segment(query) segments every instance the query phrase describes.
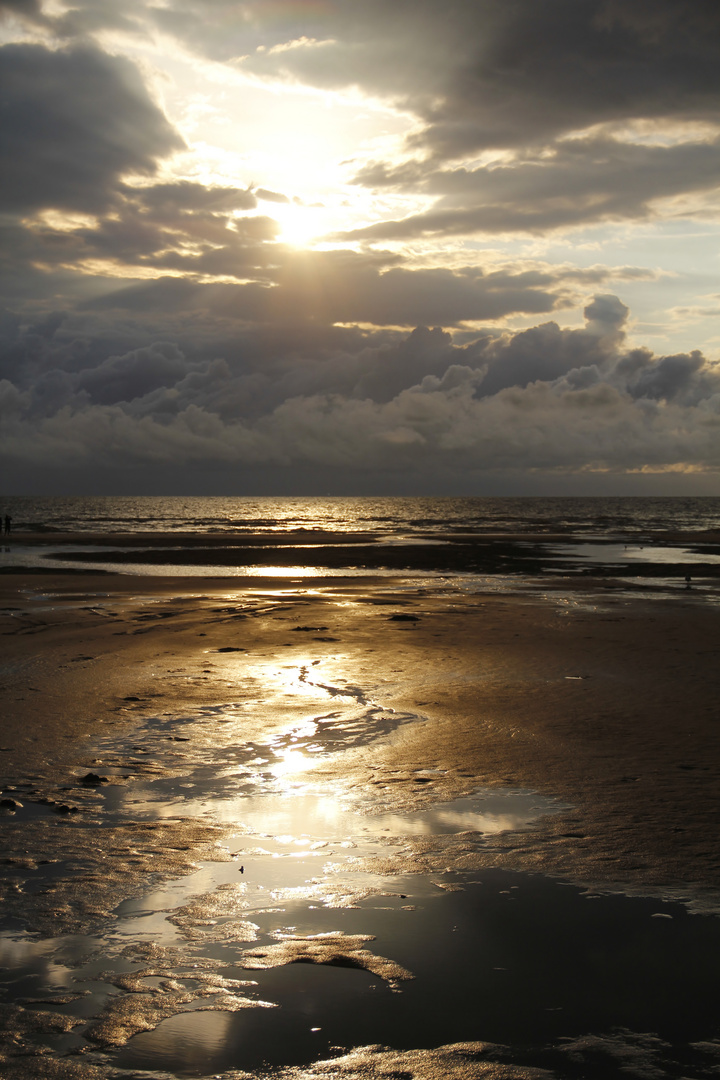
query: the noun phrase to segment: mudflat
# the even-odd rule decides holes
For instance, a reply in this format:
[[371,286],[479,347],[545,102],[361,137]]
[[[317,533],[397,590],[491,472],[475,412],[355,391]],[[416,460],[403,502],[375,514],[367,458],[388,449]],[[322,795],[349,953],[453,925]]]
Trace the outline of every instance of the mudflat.
[[[0,878],[0,1070],[4,1080],[108,1080],[140,1077],[309,1080],[385,1076],[577,1080],[586,1076],[715,1075],[718,1060],[717,965],[720,931],[718,613],[712,578],[697,586],[549,574],[538,580],[389,571],[345,574],[340,544],[309,568],[293,546],[271,575],[206,576],[178,574],[168,537],[155,546],[167,576],[44,568],[0,574],[3,691],[0,748],[2,867]],[[513,549],[500,544],[488,559],[507,560]],[[218,564],[232,559],[227,544],[219,544]],[[421,546],[424,567],[437,554]]]
[[[569,593],[524,597],[465,592],[452,587],[410,587],[401,579],[319,578],[298,583],[275,579],[144,577],[84,574],[5,574],[0,579],[3,686],[0,767],[5,793],[30,779],[42,791],[93,768],[85,749],[101,732],[131,732],[151,714],[182,714],[238,696],[277,692],[277,672],[312,668],[331,684],[358,687],[383,706],[415,717],[379,739],[324,763],[324,771],[376,805],[410,808],[465,796],[480,786],[523,786],[558,799],[568,808],[526,830],[492,838],[471,856],[473,862],[561,875],[569,880],[683,897],[714,910],[720,897],[720,851],[716,840],[720,808],[720,682],[718,609],[680,591],[670,599],[633,597],[584,582]],[[285,714],[302,713],[302,701],[284,696]]]

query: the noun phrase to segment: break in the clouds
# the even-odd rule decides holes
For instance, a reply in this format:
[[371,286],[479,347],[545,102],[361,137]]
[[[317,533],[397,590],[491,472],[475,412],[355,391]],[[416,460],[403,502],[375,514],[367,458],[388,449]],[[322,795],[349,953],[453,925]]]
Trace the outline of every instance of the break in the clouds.
[[720,474],[720,385],[717,239],[720,232],[720,12],[714,0],[412,0],[165,0],[127,0],[0,0],[0,201],[0,304],[0,444],[12,490],[179,490],[179,477],[220,490],[245,491],[257,476],[274,489],[452,491],[513,490],[612,490],[612,482],[711,492]]

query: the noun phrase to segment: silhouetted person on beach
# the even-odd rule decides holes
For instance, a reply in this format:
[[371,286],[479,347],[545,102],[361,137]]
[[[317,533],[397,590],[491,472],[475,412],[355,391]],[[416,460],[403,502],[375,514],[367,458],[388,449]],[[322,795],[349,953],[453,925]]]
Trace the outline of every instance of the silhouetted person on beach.
[[11,532],[11,524],[12,520],[9,515],[5,515],[4,520],[4,531],[5,535],[9,535]]

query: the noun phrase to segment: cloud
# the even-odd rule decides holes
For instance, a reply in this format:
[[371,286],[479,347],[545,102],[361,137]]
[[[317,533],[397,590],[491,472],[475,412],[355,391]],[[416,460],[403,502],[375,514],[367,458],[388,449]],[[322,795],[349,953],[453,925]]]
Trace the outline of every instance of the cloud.
[[[418,118],[410,145],[439,161],[471,156],[489,148],[514,148],[551,142],[564,134],[634,119],[717,122],[719,92],[716,75],[720,50],[720,13],[714,0],[538,0],[447,0],[441,5],[435,0],[334,0],[311,5],[300,3],[270,4],[265,0],[173,0],[158,6],[129,1],[120,8],[110,0],[75,0],[72,9],[50,23],[60,35],[83,34],[118,25],[147,34],[159,30],[180,40],[184,47],[252,74],[332,90],[359,89],[362,93],[383,99]],[[37,20],[38,4],[18,0],[9,7]]]
[[[620,5],[602,0],[520,0],[509,5],[505,0],[450,0],[442,5],[426,0],[409,5],[392,0],[369,0],[364,5],[333,4],[321,26],[297,34],[292,48],[272,48],[272,30],[265,47],[251,53],[230,36],[224,47],[228,59],[235,45],[244,69],[267,77],[280,77],[327,88],[355,87],[389,99],[418,117],[422,124],[410,143],[440,161],[467,156],[491,148],[537,145],[601,123],[658,118],[717,121],[718,89],[716,74],[720,48],[720,15],[716,5],[675,0]],[[198,4],[183,4],[187,19]],[[289,24],[282,28],[287,42],[294,28]]]
[[25,382],[7,370],[0,386],[3,451],[16,466],[46,460],[71,469],[88,460],[103,468],[135,468],[142,464],[212,468],[341,469],[368,475],[388,468],[418,476],[446,468],[459,477],[481,470],[619,470],[686,466],[701,469],[720,468],[720,369],[697,352],[664,356],[625,347],[626,306],[615,296],[600,293],[586,305],[584,329],[564,329],[551,322],[518,332],[486,331],[461,346],[447,332],[419,327],[409,334],[372,335],[341,328],[318,329],[307,342],[241,333],[233,353],[209,355],[220,343],[183,349],[167,341],[98,359],[68,349],[68,318],[59,312],[28,328],[6,319],[5,337],[18,348],[22,338],[26,355]]
[[[227,186],[206,186],[186,180],[139,187],[122,185],[112,215],[93,225],[64,231],[66,239],[77,243],[76,258],[105,256],[125,265],[161,270],[176,269],[198,274],[221,273],[246,277],[250,269],[257,269],[264,261],[258,250],[263,241],[274,239],[278,226],[268,217],[239,214],[258,205],[255,196],[250,190]],[[44,238],[49,240],[52,233],[45,227]]]
[[[0,47],[2,123],[0,127],[0,301],[0,441],[11,463],[54,463],[69,470],[172,468],[279,470],[289,476],[342,469],[377,482],[391,468],[421,480],[439,470],[459,478],[481,470],[717,468],[720,369],[680,336],[660,354],[627,344],[627,304],[607,291],[622,279],[663,277],[667,310],[693,309],[690,254],[660,259],[649,224],[663,216],[679,250],[678,217],[716,217],[720,169],[720,10],[714,0],[415,0],[323,0],[319,3],[218,0],[74,0],[70,8],[28,0],[0,0],[10,42]],[[296,84],[303,103],[320,100],[304,88],[353,91],[340,102],[328,93],[318,138],[358,103],[355,173],[353,191],[330,190],[336,173],[300,190],[306,203],[321,196],[334,219],[356,221],[363,205],[372,224],[336,233],[334,243],[303,252],[281,241],[280,210],[286,205],[281,108],[263,115],[258,82]],[[657,270],[588,268],[520,260],[525,236],[620,221],[612,241],[615,252],[638,239],[624,223],[645,223],[643,255]],[[188,146],[147,89],[145,69],[118,55],[131,41],[142,44],[188,137]],[[190,50],[230,68],[198,64],[189,91],[175,79]],[[648,291],[633,290],[640,325],[659,322]],[[580,308],[588,290],[584,326],[564,327],[557,312]],[[445,238],[493,234],[493,252]],[[532,240],[538,258],[569,249]],[[171,66],[163,54],[171,39],[179,44]],[[206,132],[196,120],[211,114]]]
[[669,402],[675,401],[694,406],[720,392],[720,366],[709,367],[700,351],[695,349],[689,354],[666,355],[656,362],[650,357],[643,357],[643,365],[638,365],[639,371],[638,377],[629,384],[628,390],[635,399],[646,399]]
[[258,202],[252,190],[228,186],[206,185],[186,180],[180,181],[160,183],[134,188],[126,186],[122,189],[127,198],[140,204],[146,209],[158,214],[168,215],[171,223],[177,223],[183,214],[203,212],[210,214],[226,214],[232,211],[254,209]]
[[135,350],[123,356],[109,358],[96,367],[81,372],[75,380],[78,391],[87,393],[90,400],[103,404],[109,404],[120,401],[131,401],[144,396],[160,387],[171,386],[186,373],[183,354],[174,343],[157,343],[152,346]]
[[0,16],[13,18],[27,26],[48,31],[58,39],[88,38],[94,33],[118,29],[126,33],[147,33],[147,22],[143,17],[146,6],[143,0],[125,0],[121,6],[112,0],[75,0],[72,6],[59,13],[57,7],[52,14],[46,11],[42,0],[0,0]]
[[[35,296],[49,290],[70,288],[77,295],[95,294],[103,289],[102,274],[127,276],[127,267],[145,276],[150,269],[159,273],[176,271],[194,275],[216,274],[243,279],[261,274],[273,258],[271,247],[264,251],[264,242],[275,240],[278,224],[266,216],[244,213],[257,205],[253,192],[240,188],[180,181],[134,186],[121,182],[108,196],[112,201],[106,214],[98,212],[93,219],[55,221],[42,216],[0,228],[2,254],[0,258],[0,295],[10,304],[24,286]],[[112,286],[106,284],[105,291],[119,286],[117,276]]]
[[[574,275],[567,267],[557,271],[500,270],[488,272],[477,266],[410,268],[400,254],[388,251],[319,250],[302,251],[277,242],[279,227],[271,216],[254,213],[259,192],[244,188],[179,181],[136,185],[117,183],[108,213],[97,213],[93,221],[53,223],[41,217],[5,231],[6,296],[13,296],[24,273],[28,275],[32,289],[47,288],[49,273],[69,275],[76,266],[80,272],[77,289],[92,289],[94,306],[149,307],[156,301],[161,311],[170,303],[196,302],[214,312],[256,322],[319,320],[325,322],[354,322],[413,327],[422,322],[453,326],[469,321],[498,319],[514,313],[546,314],[565,302],[566,284]],[[86,265],[95,265],[94,273],[156,275],[155,280],[118,288],[81,278]],[[215,288],[197,289],[197,280],[222,278]],[[173,272],[188,281],[171,283],[161,276]],[[37,266],[43,265],[44,284],[38,280]]]
[[42,5],[41,0],[0,0],[0,16],[8,17],[13,17],[24,22],[37,23],[41,23],[45,21],[42,11]]
[[281,193],[272,191],[262,188],[257,188],[254,193],[259,199],[280,204],[289,204],[291,200],[285,195]]
[[397,220],[388,220],[339,234],[338,240],[395,240],[435,234],[452,235],[521,231],[541,233],[560,227],[574,227],[607,220],[641,220],[659,213],[658,201],[687,193],[715,190],[720,184],[720,138],[709,141],[685,142],[670,146],[633,144],[609,137],[570,138],[537,156],[527,153],[507,164],[494,164],[475,169],[433,170],[416,162],[388,168],[379,162],[364,168],[355,176],[355,183],[378,190],[413,191],[436,198],[432,209]]
[[470,64],[461,64],[451,73],[443,100],[425,113],[427,128],[416,136],[415,143],[440,160],[462,156],[488,148],[527,146],[553,140],[560,135],[602,124],[641,119],[707,120],[717,122],[718,85],[713,76],[720,50],[720,13],[705,5],[706,22],[686,17],[694,5],[682,0],[659,0],[655,15],[663,10],[667,19],[643,18],[643,11],[631,20],[614,19],[603,0],[550,0],[542,5],[526,0],[518,5],[507,5],[489,44],[481,44]]
[[54,51],[38,45],[11,44],[0,48],[0,88],[3,104],[3,122],[0,128],[0,199],[5,210],[24,213],[47,208],[92,212],[106,209],[113,199],[116,184],[127,173],[153,174],[160,158],[183,146],[182,140],[150,98],[133,64],[88,46]]
[[[300,252],[280,246],[273,256],[266,254],[268,264],[262,276],[268,284],[196,284],[182,279],[159,279],[117,290],[87,302],[89,308],[141,310],[172,308],[178,305],[204,309],[218,316],[259,323],[301,323],[307,319],[324,323],[356,323],[413,327],[425,321],[454,327],[468,321],[492,321],[517,312],[534,314],[553,311],[562,301],[566,272],[495,271],[486,273],[479,267],[412,269],[391,265],[401,259],[388,252],[357,253],[349,250]],[[206,262],[187,258],[188,270],[197,262],[201,268]],[[239,277],[242,263],[234,268]]]

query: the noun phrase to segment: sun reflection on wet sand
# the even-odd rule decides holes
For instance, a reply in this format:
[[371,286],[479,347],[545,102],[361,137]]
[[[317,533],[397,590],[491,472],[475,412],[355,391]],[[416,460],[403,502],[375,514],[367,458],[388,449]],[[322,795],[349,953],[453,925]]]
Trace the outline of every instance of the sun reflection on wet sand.
[[316,766],[317,762],[307,757],[302,751],[293,749],[284,749],[279,752],[279,760],[269,770],[275,778],[281,781],[285,792],[291,791],[293,785],[292,781],[297,777],[311,770]]

